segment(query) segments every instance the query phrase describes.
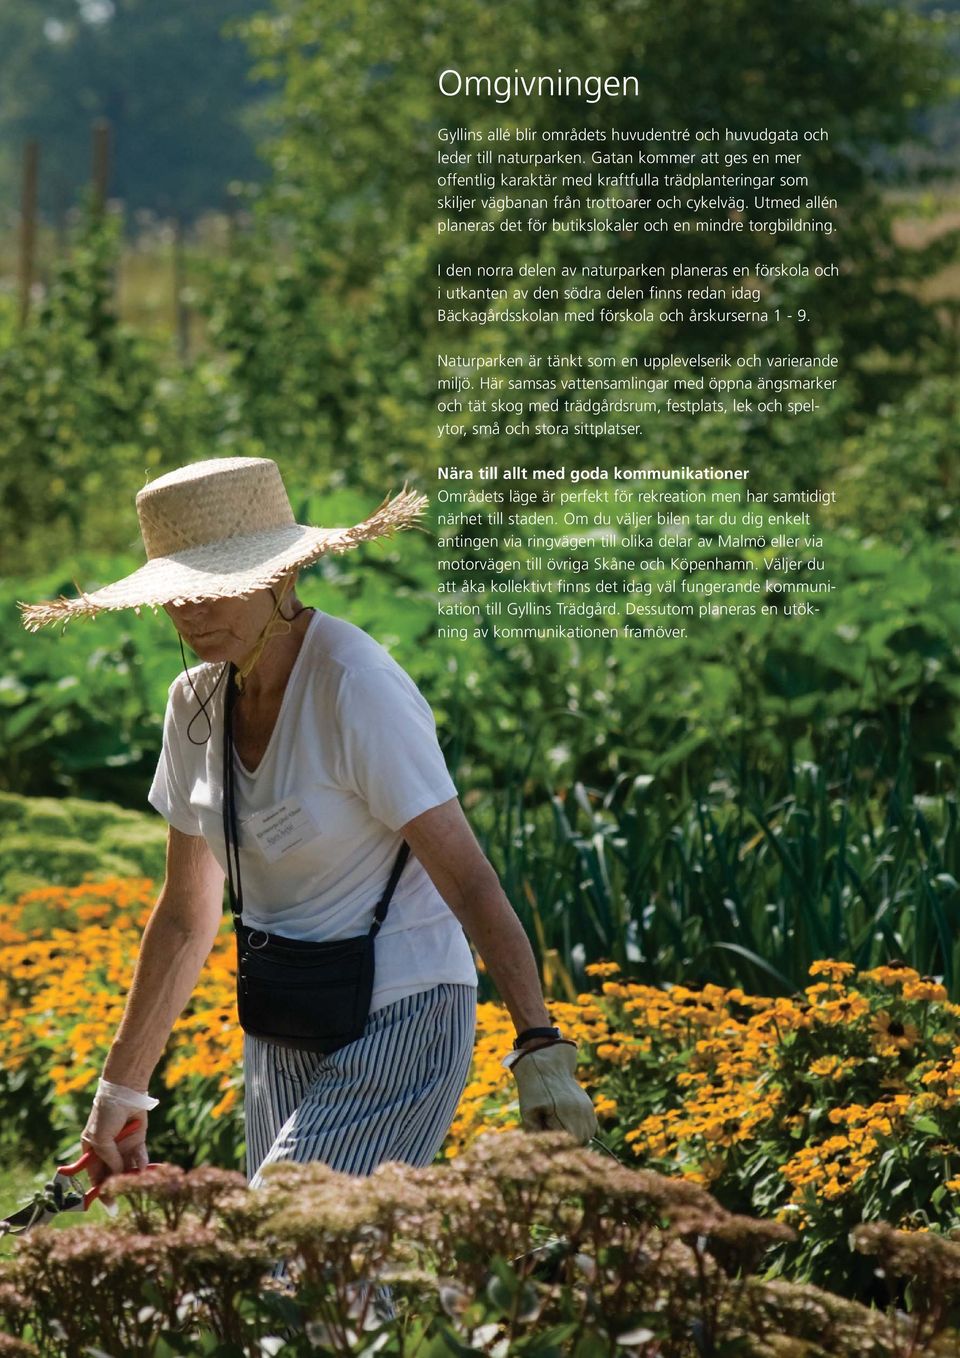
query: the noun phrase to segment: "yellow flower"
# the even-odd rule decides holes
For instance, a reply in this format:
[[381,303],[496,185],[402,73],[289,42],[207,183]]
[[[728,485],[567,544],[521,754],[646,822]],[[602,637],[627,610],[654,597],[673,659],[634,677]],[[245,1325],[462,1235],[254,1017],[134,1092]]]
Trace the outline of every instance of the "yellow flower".
[[632,1058],[632,1052],[630,1047],[624,1044],[615,1044],[611,1042],[600,1044],[596,1049],[596,1054],[599,1059],[617,1065],[624,1065],[630,1062]]
[[850,1060],[843,1060],[837,1056],[830,1055],[823,1057],[817,1058],[810,1063],[809,1073],[815,1077],[834,1080],[854,1066],[857,1062]]
[[948,998],[946,988],[932,977],[922,977],[915,981],[911,979],[904,982],[902,994],[905,1000],[918,1001],[944,1001]]
[[826,975],[832,980],[839,981],[855,972],[855,968],[853,964],[847,962],[825,959],[812,962],[808,974],[812,976]]
[[860,972],[860,981],[870,981],[887,986],[901,985],[908,980],[915,981],[919,979],[919,974],[913,969],[901,963],[890,963],[868,970]]
[[227,1089],[223,1096],[215,1106],[211,1109],[210,1116],[215,1119],[222,1116],[233,1108],[237,1101],[238,1096],[238,1092],[235,1086]]
[[871,1019],[878,1043],[885,1049],[893,1048],[894,1052],[907,1050],[915,1045],[919,1037],[919,1029],[914,1025],[894,1018],[885,1010],[880,1010]]
[[851,1023],[869,1013],[869,1004],[858,992],[852,991],[841,998],[816,1005],[813,1013],[818,1022],[831,1025]]

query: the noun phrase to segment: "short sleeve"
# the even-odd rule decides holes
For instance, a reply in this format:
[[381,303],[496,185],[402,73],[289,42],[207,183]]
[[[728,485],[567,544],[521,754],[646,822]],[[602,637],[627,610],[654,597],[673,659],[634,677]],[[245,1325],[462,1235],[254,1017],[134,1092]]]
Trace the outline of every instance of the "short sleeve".
[[381,666],[345,671],[340,681],[337,708],[342,759],[341,775],[344,787],[365,799],[372,815],[394,831],[418,815],[457,796],[457,790],[447,770],[430,707],[410,677],[400,668]]
[[162,751],[148,796],[149,803],[175,828],[186,834],[197,836],[202,834],[199,818],[191,806],[181,761],[179,746],[180,736],[177,729],[175,702],[176,682],[170,688],[164,720]]

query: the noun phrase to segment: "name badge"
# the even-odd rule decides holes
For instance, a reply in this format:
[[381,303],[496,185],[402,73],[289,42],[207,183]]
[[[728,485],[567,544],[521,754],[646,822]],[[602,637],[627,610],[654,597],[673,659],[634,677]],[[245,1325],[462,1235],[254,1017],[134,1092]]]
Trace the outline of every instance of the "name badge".
[[316,837],[320,832],[311,815],[297,798],[288,798],[277,805],[243,820],[241,828],[243,837],[253,841],[266,861],[272,863]]

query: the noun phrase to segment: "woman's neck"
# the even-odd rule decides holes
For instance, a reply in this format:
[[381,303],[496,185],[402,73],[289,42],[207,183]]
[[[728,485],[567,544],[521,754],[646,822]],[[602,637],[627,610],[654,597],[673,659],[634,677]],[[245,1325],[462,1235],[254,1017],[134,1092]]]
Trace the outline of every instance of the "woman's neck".
[[245,678],[240,696],[243,706],[251,710],[263,705],[269,705],[285,687],[298,655],[313,612],[310,607],[301,607],[289,621],[289,629],[269,638],[253,668]]

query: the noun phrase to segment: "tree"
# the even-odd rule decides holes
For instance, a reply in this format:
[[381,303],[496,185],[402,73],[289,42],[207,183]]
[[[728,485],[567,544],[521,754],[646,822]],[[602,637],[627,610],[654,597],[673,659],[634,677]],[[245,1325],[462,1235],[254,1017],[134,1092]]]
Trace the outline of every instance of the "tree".
[[89,176],[91,121],[102,116],[109,119],[115,132],[110,192],[130,207],[191,216],[206,208],[223,206],[229,181],[257,177],[261,168],[254,147],[265,90],[248,79],[248,60],[241,41],[223,35],[227,22],[253,14],[259,0],[162,0],[9,0],[0,10],[0,142],[6,153],[0,165],[9,199],[16,183],[16,148],[30,136],[42,141],[41,205],[48,213],[63,208]]

